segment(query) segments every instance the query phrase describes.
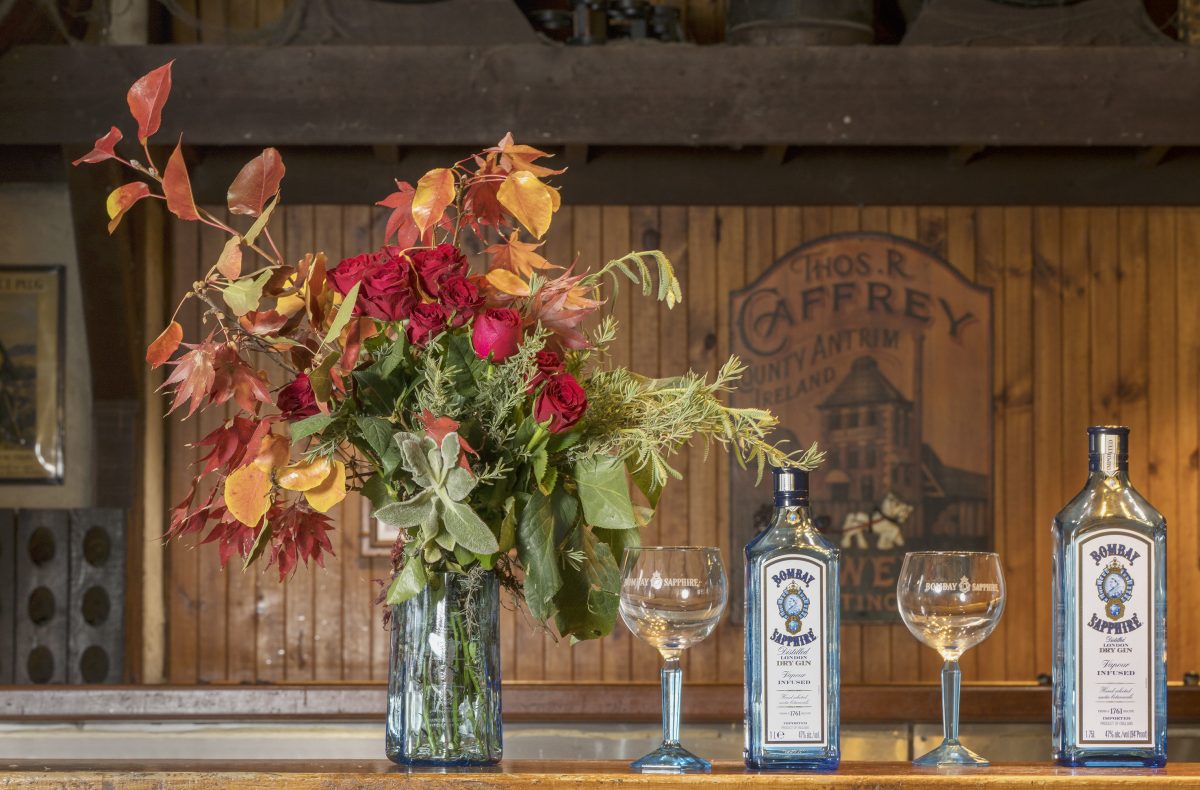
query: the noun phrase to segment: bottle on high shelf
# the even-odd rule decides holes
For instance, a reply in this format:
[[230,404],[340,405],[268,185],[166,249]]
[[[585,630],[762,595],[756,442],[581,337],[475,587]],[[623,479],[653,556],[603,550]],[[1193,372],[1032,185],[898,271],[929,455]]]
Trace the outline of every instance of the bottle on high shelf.
[[840,657],[839,644],[840,605],[839,550],[816,530],[808,499],[808,473],[797,469],[775,469],[774,474],[774,511],[770,525],[749,543],[745,550],[746,607],[745,618],[745,760],[748,767],[762,769],[835,769],[840,761],[839,694]]
[[1054,671],[1053,737],[1055,758],[1060,764],[1074,766],[1163,766],[1166,762],[1166,520],[1133,488],[1128,478],[1128,428],[1113,426],[1089,427],[1089,477],[1082,491],[1061,510],[1053,521]]

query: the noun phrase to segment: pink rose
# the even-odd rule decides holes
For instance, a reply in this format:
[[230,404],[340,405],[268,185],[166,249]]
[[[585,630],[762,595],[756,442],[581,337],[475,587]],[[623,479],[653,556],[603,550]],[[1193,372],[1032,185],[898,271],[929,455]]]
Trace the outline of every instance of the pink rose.
[[415,306],[411,313],[408,326],[406,330],[409,341],[419,347],[423,347],[435,336],[446,328],[448,316],[447,310],[440,303],[420,303]]
[[561,433],[576,424],[586,411],[588,405],[586,395],[583,389],[572,375],[564,372],[550,377],[539,394],[535,403],[535,420],[540,424],[550,420],[549,431],[553,433]]
[[516,352],[522,335],[522,319],[516,310],[505,308],[485,310],[476,317],[472,335],[472,344],[476,354],[482,359],[488,359],[489,354],[493,361],[498,363],[503,362]]

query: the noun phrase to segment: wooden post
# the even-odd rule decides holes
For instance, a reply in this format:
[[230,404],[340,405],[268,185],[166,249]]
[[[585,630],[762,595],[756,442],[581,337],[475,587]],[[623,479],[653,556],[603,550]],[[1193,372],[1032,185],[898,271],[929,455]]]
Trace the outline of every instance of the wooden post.
[[[161,371],[148,371],[143,378],[142,475],[142,533],[139,537],[142,545],[141,618],[141,681],[148,684],[163,683],[165,676],[165,597],[163,551],[159,543],[164,533],[165,493],[164,471],[166,462],[164,454],[165,439],[163,416],[166,402],[157,390],[164,376]],[[161,332],[166,323],[163,242],[164,226],[162,210],[151,205],[144,215],[144,291],[145,295],[143,339],[147,345]]]

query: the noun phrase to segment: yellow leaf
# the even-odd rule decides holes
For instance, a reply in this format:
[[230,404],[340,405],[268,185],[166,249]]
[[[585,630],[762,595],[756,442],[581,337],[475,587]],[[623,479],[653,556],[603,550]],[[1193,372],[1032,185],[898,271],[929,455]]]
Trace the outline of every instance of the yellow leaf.
[[529,172],[517,171],[509,174],[497,191],[497,198],[503,207],[507,210],[527,229],[537,238],[541,238],[549,227],[555,208],[555,197],[557,193]]
[[553,208],[553,212],[557,212],[561,206],[561,196],[559,191],[551,187],[547,186],[546,188],[550,196]]
[[261,440],[258,453],[253,463],[265,471],[270,472],[287,464],[290,452],[290,444],[287,438],[277,434],[269,433]]
[[528,283],[506,269],[493,269],[487,273],[486,278],[493,287],[502,292],[511,295],[521,297],[529,296],[531,292]]
[[515,231],[508,239],[500,243],[488,247],[485,252],[494,256],[491,263],[493,267],[507,269],[524,277],[528,277],[536,270],[558,268],[536,252],[545,242],[535,243],[521,241]]
[[241,275],[243,255],[240,246],[241,241],[240,237],[235,235],[227,241],[219,257],[216,267],[219,272],[229,280],[235,280]]
[[[283,295],[278,297],[276,301],[275,311],[289,319],[305,306],[306,302],[304,286],[298,292]],[[287,279],[286,287],[291,288],[295,287],[295,274]]]
[[345,465],[339,461],[332,461],[333,468],[331,472],[320,485],[304,492],[305,497],[311,507],[319,512],[324,513],[346,498],[345,473]]
[[227,509],[239,522],[251,527],[256,526],[270,507],[271,474],[256,463],[251,463],[232,472],[226,479],[224,487],[224,498]]
[[422,235],[441,220],[447,206],[454,201],[456,190],[454,172],[447,168],[437,168],[426,173],[418,182],[412,201],[411,211],[414,222]]
[[286,490],[306,492],[317,487],[330,477],[331,467],[331,459],[327,456],[315,458],[310,461],[293,464],[281,470],[277,477],[278,484]]

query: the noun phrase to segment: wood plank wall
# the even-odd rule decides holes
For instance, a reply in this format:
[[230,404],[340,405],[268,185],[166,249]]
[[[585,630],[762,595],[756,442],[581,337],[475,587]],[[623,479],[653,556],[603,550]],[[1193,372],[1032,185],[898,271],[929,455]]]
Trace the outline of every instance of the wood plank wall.
[[[615,361],[647,374],[674,374],[689,366],[711,372],[728,351],[727,295],[796,245],[832,232],[856,230],[889,231],[927,244],[969,277],[994,288],[995,524],[1009,584],[1009,604],[997,633],[963,660],[967,681],[1031,681],[1050,670],[1050,518],[1086,477],[1086,424],[1122,422],[1132,427],[1131,474],[1140,488],[1167,516],[1170,527],[1169,679],[1200,669],[1200,610],[1186,604],[1200,581],[1200,554],[1196,527],[1200,501],[1200,318],[1194,304],[1200,289],[1200,209],[1153,208],[771,207],[565,207],[556,219],[546,248],[551,260],[596,263],[635,248],[662,247],[677,265],[685,293],[683,306],[669,312],[631,295],[615,308],[624,330],[614,350]],[[175,683],[382,680],[386,670],[386,636],[371,605],[384,562],[359,558],[360,502],[351,496],[339,510],[338,556],[324,572],[303,570],[284,588],[270,575],[219,570],[213,548],[169,547],[169,680]],[[610,639],[570,648],[535,630],[522,612],[504,609],[502,662],[506,680],[655,680],[658,657],[618,625]],[[693,449],[679,459],[685,482],[667,489],[659,515],[643,537],[646,543],[721,545],[728,561],[740,561],[740,547],[728,546],[724,457]],[[850,626],[843,631],[843,683],[935,680],[939,660],[899,626]],[[358,207],[292,206],[276,214],[290,257],[315,247],[337,259],[381,244],[383,215]],[[740,629],[726,624],[688,655],[688,680],[739,682],[743,671]],[[197,236],[195,225],[175,223],[174,294],[218,257],[219,239]],[[170,503],[180,500],[194,452],[185,447],[219,418],[170,423]],[[182,316],[189,338],[197,335],[195,311]]]

